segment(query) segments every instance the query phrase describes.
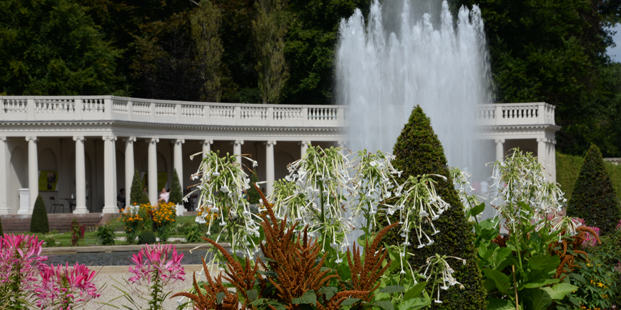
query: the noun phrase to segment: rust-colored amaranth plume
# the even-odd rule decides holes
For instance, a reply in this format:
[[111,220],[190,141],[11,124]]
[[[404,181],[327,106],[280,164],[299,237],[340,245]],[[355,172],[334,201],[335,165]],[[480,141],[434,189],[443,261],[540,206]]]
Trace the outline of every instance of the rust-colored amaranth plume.
[[378,247],[383,236],[391,229],[399,224],[396,222],[389,226],[384,227],[378,234],[371,245],[365,248],[365,258],[364,262],[361,262],[361,254],[359,249],[354,242],[353,251],[353,261],[349,250],[347,253],[348,264],[351,271],[351,284],[354,290],[359,291],[369,291],[366,295],[360,298],[367,302],[371,301],[374,295],[373,293],[380,285],[379,279],[391,264],[387,264],[382,269],[382,265],[387,255],[387,250],[386,252],[382,246]]
[[[549,245],[549,249],[552,254],[560,256],[561,262],[557,268],[556,273],[554,277],[562,280],[565,278],[566,274],[571,272],[576,268],[580,268],[580,266],[574,263],[576,258],[580,258],[579,254],[584,255],[584,260],[588,261],[588,254],[584,251],[579,249],[582,244],[586,239],[588,234],[590,234],[595,237],[599,244],[602,241],[594,230],[585,226],[580,226],[575,229],[580,232],[571,238],[571,243],[564,239],[560,242],[554,242]],[[569,247],[573,251],[573,255],[566,253]],[[554,249],[559,245],[563,246],[559,249]],[[561,235],[565,235],[565,231],[561,231]]]
[[[205,289],[205,295],[203,295],[196,280],[196,273],[193,274],[193,285],[196,291],[196,294],[186,293],[188,292],[182,292],[172,295],[170,298],[181,296],[187,297],[193,301],[195,310],[213,309],[218,310],[238,310],[239,306],[238,294],[229,292],[222,282],[222,278],[219,274],[215,281],[215,282],[209,273],[206,265],[204,259],[201,260],[205,271],[208,284],[203,284],[203,288]],[[221,292],[225,294],[220,304],[217,303],[217,294]]]

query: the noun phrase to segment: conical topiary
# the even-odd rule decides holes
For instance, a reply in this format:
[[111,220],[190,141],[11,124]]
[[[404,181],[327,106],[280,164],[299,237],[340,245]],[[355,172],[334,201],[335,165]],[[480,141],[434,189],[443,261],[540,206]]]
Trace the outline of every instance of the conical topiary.
[[606,234],[613,231],[621,218],[621,212],[612,183],[605,169],[604,163],[601,152],[597,146],[592,144],[585,156],[578,178],[575,184],[573,193],[568,203],[567,212],[567,216],[578,217],[585,220],[586,225],[600,228],[601,234]]
[[169,202],[171,202],[175,204],[176,205],[182,204],[182,191],[180,183],[176,169],[173,172],[172,186],[169,198]]
[[143,191],[144,185],[140,179],[140,176],[137,169],[135,172],[132,181],[130,193],[130,204],[133,205],[137,205],[145,203],[149,203],[149,200],[147,196]]
[[31,219],[30,232],[35,233],[49,233],[49,225],[47,212],[45,204],[41,195],[38,196],[35,202],[33,211]]
[[[252,204],[258,204],[260,199],[260,195],[256,188],[255,187],[251,185],[250,189],[247,190],[247,198],[249,203]],[[250,176],[250,184],[253,184],[259,182],[257,175],[256,170],[253,170]]]
[[[401,176],[403,182],[410,176],[416,176],[424,174],[438,174],[446,177],[448,181],[439,180],[436,188],[438,193],[451,207],[440,216],[433,224],[441,232],[434,237],[435,244],[419,249],[413,244],[409,250],[413,255],[410,260],[411,265],[416,268],[425,265],[427,258],[436,254],[461,257],[467,261],[466,265],[458,264],[454,265],[456,279],[465,286],[463,291],[457,285],[442,293],[442,304],[433,303],[432,309],[468,309],[475,310],[486,309],[486,291],[483,286],[481,272],[478,267],[476,253],[473,243],[475,239],[472,226],[465,217],[464,208],[459,198],[449,174],[443,148],[431,126],[430,120],[418,105],[412,112],[408,122],[403,129],[394,147],[393,154],[396,158],[392,161],[396,169],[404,171]],[[384,239],[388,244],[401,245],[404,240],[397,234],[398,230],[392,230]],[[414,231],[409,240],[415,240]],[[427,227],[430,236],[432,229]]]

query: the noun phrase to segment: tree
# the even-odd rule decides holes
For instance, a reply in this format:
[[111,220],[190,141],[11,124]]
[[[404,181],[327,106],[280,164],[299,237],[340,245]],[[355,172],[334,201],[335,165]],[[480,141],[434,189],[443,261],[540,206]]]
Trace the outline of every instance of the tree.
[[9,0],[0,2],[0,13],[3,17],[0,21],[0,81],[0,92],[9,95],[85,95],[122,94],[119,85],[122,80],[116,75],[116,62],[120,55],[120,51],[112,46],[109,41],[104,40],[103,36],[91,18],[75,0],[47,0],[33,1]]
[[45,204],[41,195],[39,194],[35,202],[33,212],[31,218],[30,232],[35,233],[49,233],[49,225],[47,212]]
[[251,187],[247,191],[247,198],[249,203],[254,204],[258,204],[261,198],[259,193],[258,191],[252,184],[259,182],[257,175],[256,170],[253,170],[250,176],[250,181]]
[[286,62],[284,53],[285,45],[285,36],[287,32],[288,22],[288,13],[285,8],[285,0],[257,0],[255,3],[256,11],[256,18],[252,23],[252,27],[256,48],[256,63],[255,68],[258,75],[258,83],[263,103],[278,103],[284,86],[289,76],[288,68]]
[[[577,155],[584,154],[590,142],[612,139],[605,132],[620,126],[609,120],[617,109],[617,103],[612,101],[615,90],[606,81],[610,62],[605,50],[612,44],[610,27],[618,22],[621,1],[579,0],[558,1],[554,0],[458,0],[458,6],[479,4],[484,21],[491,57],[492,74],[497,90],[497,102],[523,102],[544,101],[556,106],[556,123],[562,127],[557,134],[558,150],[566,154]],[[620,154],[618,149],[610,148],[610,155]],[[606,146],[616,144],[605,142]]]
[[[435,227],[441,232],[434,237],[435,244],[417,250],[416,245],[410,246],[410,252],[414,253],[410,260],[411,265],[415,267],[423,266],[427,258],[436,254],[461,257],[467,261],[466,265],[454,266],[457,281],[464,285],[465,290],[448,290],[441,306],[442,309],[486,309],[486,292],[483,286],[481,272],[478,267],[476,254],[474,246],[474,237],[472,225],[465,218],[464,209],[449,174],[443,148],[432,128],[429,119],[424,113],[421,107],[417,105],[412,112],[408,122],[404,127],[393,149],[394,158],[393,163],[396,169],[403,171],[401,177],[404,181],[411,176],[416,176],[424,174],[436,174],[446,177],[447,181],[439,180],[436,189],[439,196],[451,206],[434,223]],[[394,230],[384,238],[388,244],[399,245],[403,243],[403,238]],[[424,229],[428,229],[429,235],[433,232],[428,224]],[[416,240],[415,233],[412,232],[411,240]],[[438,305],[434,304],[433,309],[439,309]]]
[[192,38],[196,47],[195,58],[200,67],[199,71],[203,84],[201,88],[201,100],[220,102],[222,94],[221,80],[222,76],[222,71],[221,73],[223,45],[219,35],[219,31],[221,24],[222,15],[218,7],[208,0],[202,0],[197,8],[191,13],[191,26]]
[[170,191],[169,202],[175,203],[173,204],[177,205],[182,204],[182,196],[183,198],[182,190],[179,179],[176,169],[174,169],[173,177],[172,182],[171,193]]
[[133,177],[131,186],[130,195],[130,205],[136,205],[140,204],[149,203],[149,198],[143,190],[145,187],[141,180],[137,169],[136,169]]
[[611,181],[605,169],[602,155],[599,149],[596,145],[592,144],[585,156],[584,161],[577,180],[575,184],[573,193],[568,203],[567,210],[567,215],[581,218],[585,220],[586,225],[600,228],[602,234],[606,234],[614,230],[621,219],[621,210]]

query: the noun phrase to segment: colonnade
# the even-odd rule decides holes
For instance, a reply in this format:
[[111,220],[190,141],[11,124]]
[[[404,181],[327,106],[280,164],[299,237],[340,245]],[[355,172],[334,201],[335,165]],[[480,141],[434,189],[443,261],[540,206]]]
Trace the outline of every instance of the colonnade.
[[[157,146],[160,142],[159,138],[118,137],[113,135],[101,136],[104,147],[104,205],[101,213],[117,213],[119,210],[117,206],[116,143],[117,139],[121,139],[124,143],[125,159],[125,183],[127,188],[131,186],[135,171],[134,154],[134,145],[137,141],[142,140],[148,142],[148,187],[149,199],[152,204],[157,203],[159,191],[157,181]],[[85,139],[100,139],[98,137],[72,136],[75,143],[75,205],[74,214],[84,214],[89,213],[86,201],[86,174]],[[34,136],[24,137],[28,143],[28,176],[29,198],[29,210],[20,211],[25,214],[32,213],[36,199],[39,194],[38,157],[37,146],[38,138]],[[264,142],[266,163],[266,194],[272,193],[275,177],[274,146],[278,144],[276,140],[268,140]],[[179,138],[171,141],[173,145],[173,165],[183,189],[183,146],[186,140]],[[244,140],[237,139],[231,142],[233,146],[233,152],[235,156],[241,156]],[[214,139],[199,140],[203,153],[210,152]],[[299,142],[301,155],[305,153],[311,141],[305,140]],[[7,150],[6,137],[0,137],[0,150]],[[6,152],[0,152],[0,162],[8,166]],[[2,186],[0,193],[0,197],[6,197],[6,186]],[[130,195],[129,190],[126,194],[125,205],[130,205]],[[0,214],[9,214],[8,210],[0,210]],[[344,147],[342,140],[338,145]]]
[[[554,182],[556,181],[556,163],[555,148],[556,140],[547,138],[537,138],[537,154],[538,162],[543,165],[543,166],[546,171],[547,177],[549,181]],[[505,139],[495,139],[496,151],[496,160],[502,162],[505,155]]]

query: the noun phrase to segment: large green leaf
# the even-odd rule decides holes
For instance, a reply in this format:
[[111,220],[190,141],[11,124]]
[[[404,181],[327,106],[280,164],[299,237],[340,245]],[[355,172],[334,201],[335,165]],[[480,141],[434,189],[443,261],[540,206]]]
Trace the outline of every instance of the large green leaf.
[[544,290],[540,288],[534,289],[527,289],[520,292],[520,297],[525,300],[525,309],[532,310],[542,310],[547,308],[551,304],[552,300],[551,296]]
[[357,298],[349,298],[342,302],[341,305],[342,306],[350,306],[356,303],[357,302],[361,300]]
[[482,203],[474,207],[469,210],[468,211],[466,215],[468,217],[472,216],[476,216],[484,211],[485,207],[485,203]]
[[379,293],[387,293],[389,294],[403,291],[405,289],[403,286],[397,285],[393,285],[395,286],[387,286],[379,290]]
[[291,301],[292,304],[316,304],[316,295],[314,291],[315,290],[309,290],[303,294],[303,296],[296,298],[292,298]]
[[495,286],[500,292],[505,293],[509,290],[511,286],[511,282],[509,277],[498,270],[487,268],[483,270],[483,271],[486,277],[492,281],[494,281],[493,282]]
[[488,299],[488,303],[487,308],[489,310],[513,310],[516,308],[515,307],[514,303],[509,300],[503,299],[497,299],[491,298],[493,299]]
[[555,300],[559,300],[563,299],[566,295],[572,292],[577,290],[579,287],[571,284],[565,283],[559,283],[551,287],[547,287],[543,288],[550,296],[551,298]]
[[251,302],[255,301],[258,297],[258,292],[254,289],[250,290],[249,290],[246,292],[249,300]]
[[330,299],[337,293],[338,289],[335,287],[323,287],[318,290],[319,295],[320,294],[324,294],[326,299],[328,300]]
[[394,308],[393,304],[389,301],[377,301],[371,304],[374,306],[376,306],[381,308],[385,310],[394,310]]
[[550,284],[558,283],[561,280],[557,279],[543,279],[536,281],[527,283],[523,285],[523,288],[537,288],[549,285]]
[[225,297],[225,293],[223,292],[218,292],[216,295],[216,302],[218,305],[222,304],[223,298]]
[[411,298],[413,299],[408,299],[404,300],[401,304],[398,305],[398,310],[411,310],[422,309],[430,305],[431,303],[431,299],[429,298]]
[[420,282],[414,286],[407,291],[404,295],[404,300],[408,301],[407,300],[418,297],[424,289],[427,283],[428,282]]
[[496,270],[502,270],[506,267],[510,265],[515,263],[515,261],[513,257],[513,252],[511,249],[504,247],[498,247],[500,248],[496,248],[491,258],[493,265]]

